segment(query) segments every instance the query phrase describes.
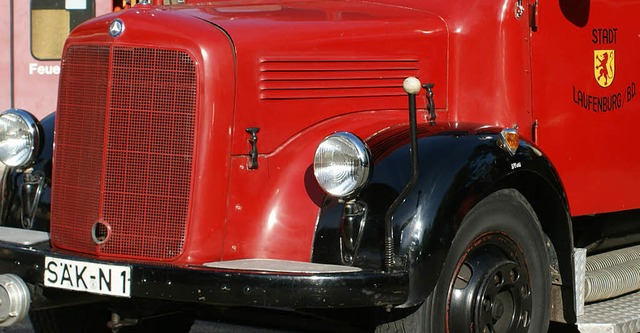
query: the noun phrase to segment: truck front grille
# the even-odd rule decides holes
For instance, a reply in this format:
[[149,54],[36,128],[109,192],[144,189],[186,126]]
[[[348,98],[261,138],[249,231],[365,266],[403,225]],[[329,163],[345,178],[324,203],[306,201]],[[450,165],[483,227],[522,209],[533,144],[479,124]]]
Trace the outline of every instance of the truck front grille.
[[[52,188],[51,237],[54,246],[66,249],[107,256],[164,260],[175,258],[182,252],[189,213],[197,100],[197,74],[195,62],[189,55],[181,51],[144,48],[80,45],[69,47],[63,58],[57,116]],[[97,222],[102,224],[97,233],[92,231]]]

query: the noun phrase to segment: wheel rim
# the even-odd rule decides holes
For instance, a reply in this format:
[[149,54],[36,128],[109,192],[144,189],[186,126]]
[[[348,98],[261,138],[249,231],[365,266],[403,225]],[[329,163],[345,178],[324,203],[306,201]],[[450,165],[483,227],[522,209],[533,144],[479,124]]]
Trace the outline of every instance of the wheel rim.
[[448,332],[453,333],[466,332],[487,333],[528,332],[532,308],[531,291],[529,274],[523,254],[519,248],[508,236],[498,233],[491,233],[478,237],[467,250],[458,263],[457,268],[450,286],[447,310]]

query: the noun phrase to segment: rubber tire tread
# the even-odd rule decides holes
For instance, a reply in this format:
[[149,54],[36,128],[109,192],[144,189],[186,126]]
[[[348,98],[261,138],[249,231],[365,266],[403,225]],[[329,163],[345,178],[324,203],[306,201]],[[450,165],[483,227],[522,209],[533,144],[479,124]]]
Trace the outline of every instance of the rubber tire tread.
[[[444,321],[450,281],[460,257],[475,238],[488,231],[501,231],[515,237],[524,248],[529,248],[535,255],[524,254],[527,261],[535,266],[533,269],[539,269],[540,280],[539,282],[540,292],[532,294],[534,306],[538,305],[538,310],[533,314],[529,332],[534,333],[547,332],[550,314],[550,285],[549,259],[546,252],[544,235],[534,210],[524,197],[516,189],[504,189],[495,192],[486,197],[473,207],[465,217],[453,241],[439,280],[434,290],[421,306],[413,309],[405,315],[400,311],[394,309],[391,313],[379,317],[379,323],[375,328],[375,333],[390,333],[394,332],[411,333],[423,332],[428,333],[435,333],[446,332],[446,325]],[[514,217],[518,222],[516,227],[513,223],[504,223],[514,221]],[[530,267],[530,275],[533,280],[534,273]]]

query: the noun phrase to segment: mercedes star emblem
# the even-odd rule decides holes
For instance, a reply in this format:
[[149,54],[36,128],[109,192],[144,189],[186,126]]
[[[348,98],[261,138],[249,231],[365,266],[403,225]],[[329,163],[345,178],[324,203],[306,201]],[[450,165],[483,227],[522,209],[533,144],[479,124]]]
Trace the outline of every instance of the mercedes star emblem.
[[111,22],[109,29],[109,32],[110,36],[115,38],[119,36],[124,32],[125,28],[124,24],[120,19],[116,19]]

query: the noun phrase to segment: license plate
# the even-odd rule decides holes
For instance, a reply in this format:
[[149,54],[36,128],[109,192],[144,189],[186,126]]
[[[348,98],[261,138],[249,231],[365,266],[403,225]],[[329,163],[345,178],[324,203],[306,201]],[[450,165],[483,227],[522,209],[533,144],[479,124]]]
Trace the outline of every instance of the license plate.
[[102,264],[63,259],[52,257],[45,257],[44,285],[49,287],[107,295],[123,297],[130,297],[130,287],[131,267],[106,264]]

